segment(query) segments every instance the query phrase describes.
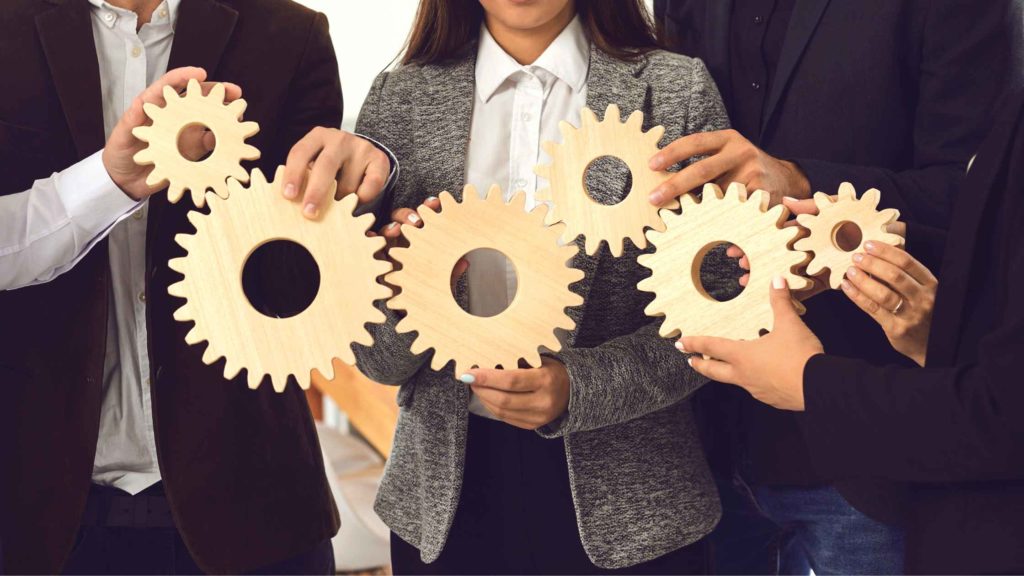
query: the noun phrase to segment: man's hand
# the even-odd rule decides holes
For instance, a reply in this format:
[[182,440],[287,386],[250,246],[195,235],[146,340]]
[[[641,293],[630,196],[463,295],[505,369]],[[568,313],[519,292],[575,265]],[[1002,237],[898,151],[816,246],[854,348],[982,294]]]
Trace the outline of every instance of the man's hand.
[[370,142],[354,134],[338,129],[315,127],[290,150],[285,167],[283,193],[286,198],[297,201],[301,198],[303,205],[303,214],[310,219],[317,219],[325,203],[334,199],[329,197],[332,186],[337,183],[337,197],[355,193],[362,204],[373,201],[380,195],[386,185],[390,172],[390,161],[387,155]]
[[682,195],[699,190],[707,183],[716,183],[723,188],[734,182],[745,184],[750,191],[761,189],[770,193],[773,205],[780,203],[785,195],[806,199],[811,193],[809,181],[799,168],[791,162],[776,159],[758,148],[734,130],[689,134],[669,144],[650,160],[651,170],[662,170],[695,157],[706,157],[679,171],[650,194],[650,202],[658,207]]
[[737,385],[747,390],[758,400],[779,409],[797,411],[804,411],[803,376],[805,365],[811,357],[824,352],[822,344],[803,322],[798,315],[785,279],[777,276],[772,282],[771,301],[774,313],[774,329],[767,335],[755,341],[736,341],[719,338],[697,336],[683,338],[676,344],[681,352],[706,355],[711,359],[694,356],[689,359],[690,365],[699,373],[713,380]]
[[503,370],[493,369],[474,369],[459,377],[461,381],[471,386],[473,392],[494,416],[507,423],[523,429],[534,430],[550,423],[564,414],[569,406],[570,388],[568,374],[564,366],[558,361],[545,357],[540,368]]
[[[179,92],[187,87],[188,82],[193,79],[201,83],[204,95],[209,93],[216,83],[206,81],[207,73],[203,68],[188,67],[171,70],[135,98],[112,132],[102,153],[103,164],[114,183],[126,194],[136,200],[142,200],[163,188],[148,186],[145,182],[153,166],[138,166],[133,159],[135,154],[147,146],[132,134],[132,129],[151,123],[143,108],[144,104],[165,105],[163,90],[165,86],[170,86]],[[183,157],[198,161],[215,147],[215,140],[212,133],[200,126],[193,126],[184,132],[179,141]],[[234,84],[225,83],[225,101],[230,102],[242,96],[241,88]]]

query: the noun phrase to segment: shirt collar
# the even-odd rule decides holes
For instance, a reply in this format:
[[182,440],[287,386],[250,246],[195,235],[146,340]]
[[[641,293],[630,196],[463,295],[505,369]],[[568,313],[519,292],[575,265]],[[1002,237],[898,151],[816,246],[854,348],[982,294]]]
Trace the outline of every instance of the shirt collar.
[[[168,24],[173,28],[176,26],[178,10],[181,0],[164,0],[156,9],[151,20],[151,24],[156,26]],[[95,9],[108,11],[120,14],[128,12],[127,10],[111,5],[104,0],[89,0],[89,2]],[[107,26],[112,28],[115,24],[116,19],[112,18],[108,20],[104,18],[100,20]],[[166,11],[166,16],[161,15]]]
[[477,92],[483,101],[488,101],[508,78],[517,72],[534,68],[543,69],[567,84],[575,91],[582,90],[586,82],[589,64],[590,44],[577,15],[556,38],[532,65],[522,66],[506,53],[494,39],[485,25],[481,25],[480,39],[476,61],[475,74]]

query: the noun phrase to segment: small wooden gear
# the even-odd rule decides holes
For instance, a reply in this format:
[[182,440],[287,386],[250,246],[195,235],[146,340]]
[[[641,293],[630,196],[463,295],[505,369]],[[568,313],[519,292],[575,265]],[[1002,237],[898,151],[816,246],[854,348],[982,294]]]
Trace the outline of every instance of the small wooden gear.
[[[385,278],[400,290],[387,304],[389,308],[405,311],[406,315],[396,326],[398,333],[418,332],[410,348],[415,355],[434,348],[431,368],[438,370],[454,360],[456,375],[474,367],[516,369],[522,359],[535,368],[541,365],[540,346],[556,352],[561,347],[555,329],[571,330],[575,325],[565,308],[582,304],[582,298],[570,290],[570,285],[582,279],[584,272],[566,265],[577,253],[576,245],[559,245],[561,226],[546,226],[544,222],[546,207],[541,205],[530,212],[525,211],[525,194],[516,194],[507,205],[498,186],[492,186],[483,199],[473,186],[465,186],[461,204],[448,192],[440,193],[441,212],[425,209],[418,212],[423,221],[422,229],[403,224],[402,230],[409,242],[408,248],[392,248],[389,255],[402,266]],[[515,297],[507,309],[492,317],[475,316],[463,310],[452,295],[451,273],[458,260],[471,251],[487,247],[502,253],[509,259],[517,272],[518,286]]]
[[[283,391],[289,375],[294,375],[302,388],[308,388],[313,369],[329,376],[333,373],[332,359],[337,357],[350,365],[356,363],[351,344],[372,345],[365,323],[382,323],[386,318],[373,302],[391,297],[391,289],[374,280],[391,270],[391,262],[374,257],[386,245],[383,237],[366,237],[366,233],[375,220],[371,214],[352,216],[358,199],[353,193],[326,205],[318,222],[304,218],[301,205],[284,198],[280,190],[284,167],[280,168],[271,184],[257,168],[252,174],[251,186],[247,189],[234,179],[229,182],[230,198],[210,197],[209,215],[192,210],[188,217],[197,230],[194,235],[179,234],[175,241],[189,252],[186,256],[170,260],[169,267],[183,274],[185,278],[169,287],[170,294],[187,300],[174,314],[175,320],[196,322],[185,341],[190,344],[209,341],[202,360],[207,365],[225,357],[224,377],[231,380],[245,367],[250,388],[257,388],[266,374],[270,376],[274,390]],[[242,271],[250,255],[259,247],[274,240],[289,240],[306,248],[318,264],[321,279],[319,291],[312,303],[299,314],[288,318],[274,318],[263,315],[250,305],[242,286]]]
[[[566,122],[559,123],[563,143],[543,142],[544,150],[551,156],[551,164],[536,166],[535,174],[548,180],[549,187],[536,192],[538,201],[550,200],[553,205],[547,222],[564,222],[566,226],[565,241],[572,241],[580,234],[584,235],[586,253],[592,255],[597,252],[602,242],[606,241],[613,256],[620,256],[623,252],[625,239],[630,239],[640,250],[646,247],[645,229],[665,230],[665,225],[659,214],[659,207],[652,205],[648,198],[655,188],[671,176],[668,172],[659,172],[649,169],[649,161],[658,151],[658,144],[664,132],[663,126],[657,126],[645,133],[642,129],[643,112],[634,111],[625,123],[621,123],[619,108],[613,104],[608,106],[603,120],[599,121],[593,111],[585,107],[581,113],[581,125],[578,129]],[[586,170],[595,160],[606,156],[620,159],[631,171],[632,185],[624,200],[614,205],[604,205],[594,200],[587,191],[585,183]],[[678,208],[678,203],[674,201],[665,208]]]
[[[807,274],[814,276],[829,268],[829,284],[832,289],[838,289],[851,262],[851,253],[864,251],[864,242],[872,241],[901,247],[905,240],[898,235],[885,231],[888,225],[897,221],[899,217],[899,211],[895,209],[876,210],[882,194],[876,189],[870,189],[858,200],[854,186],[850,183],[842,183],[835,199],[821,192],[814,195],[814,201],[819,211],[818,215],[804,214],[797,216],[798,223],[809,231],[809,235],[794,244],[797,249],[813,253],[813,258],[808,265]],[[837,237],[842,227],[849,224],[857,226],[861,233],[861,243],[856,247],[848,251],[840,246]]]
[[[768,209],[769,194],[759,190],[748,196],[746,187],[734,182],[725,194],[714,184],[705,185],[700,203],[691,194],[682,197],[682,214],[667,210],[661,211],[668,227],[664,232],[648,231],[647,236],[656,249],[654,253],[640,255],[638,262],[652,271],[652,275],[638,283],[638,289],[655,293],[655,298],[644,311],[650,316],[665,317],[659,331],[662,337],[677,337],[681,335],[701,335],[743,340],[758,339],[762,330],[772,330],[774,317],[768,296],[772,279],[781,274],[795,291],[810,288],[811,282],[793,271],[807,261],[807,254],[791,250],[790,245],[800,232],[797,228],[780,228],[788,213],[782,205]],[[704,258],[711,249],[723,243],[735,244],[743,249],[750,262],[750,278],[745,288],[736,298],[721,302],[712,298],[702,286],[699,272]]]
[[[132,134],[149,145],[134,155],[134,161],[140,165],[154,166],[145,183],[150,186],[168,185],[168,202],[177,203],[188,189],[196,207],[204,207],[207,189],[224,199],[228,194],[227,179],[233,178],[243,183],[248,182],[250,176],[241,165],[241,161],[259,159],[259,149],[245,143],[246,139],[257,133],[260,128],[256,122],[241,122],[247,103],[241,98],[225,105],[225,86],[217,83],[205,97],[200,84],[194,79],[189,81],[185,95],[180,97],[171,86],[164,86],[165,107],[147,103],[143,110],[152,121],[152,125],[136,127]],[[179,152],[178,141],[183,130],[196,125],[206,126],[216,138],[215,149],[204,160],[192,161]]]

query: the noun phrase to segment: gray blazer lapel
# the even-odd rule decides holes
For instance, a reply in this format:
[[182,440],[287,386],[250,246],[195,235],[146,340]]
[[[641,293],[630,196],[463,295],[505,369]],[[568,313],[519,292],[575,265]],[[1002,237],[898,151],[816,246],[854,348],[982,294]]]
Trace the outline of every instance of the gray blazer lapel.
[[[602,52],[592,45],[591,49],[587,85],[587,105],[602,118],[609,104],[617,104],[622,115],[626,117],[636,110],[647,110],[648,83],[638,78],[639,73],[646,63],[646,59],[641,58],[634,62],[628,62],[615,59]],[[568,314],[577,324],[571,338],[574,343],[585,315],[587,298],[605,249],[600,250],[593,256],[586,255],[583,238],[577,238],[576,243],[580,249],[573,261],[573,266],[582,270],[586,276],[575,287],[575,291],[584,298],[584,305],[569,309]],[[592,190],[593,196],[600,197],[605,194],[612,201],[621,200],[622,190]],[[647,113],[644,122],[644,130],[650,129],[650,119]]]

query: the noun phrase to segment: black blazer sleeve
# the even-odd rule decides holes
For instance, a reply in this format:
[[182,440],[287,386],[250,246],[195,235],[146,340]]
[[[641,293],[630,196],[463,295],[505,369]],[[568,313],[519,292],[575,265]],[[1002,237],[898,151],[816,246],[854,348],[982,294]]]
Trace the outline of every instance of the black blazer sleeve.
[[907,80],[916,82],[919,96],[913,119],[915,142],[913,169],[899,172],[876,167],[860,166],[807,159],[794,159],[807,175],[813,190],[830,191],[847,181],[856,183],[859,189],[878,188],[884,192],[883,203],[900,210],[904,220],[945,228],[956,186],[987,130],[990,113],[1002,97],[1022,85],[1021,47],[1022,23],[1020,0],[998,0],[983,2],[972,0],[937,0],[929,3],[924,19],[920,53],[902,56],[918,59],[917,76]]
[[1014,240],[1021,246],[1004,271],[1009,297],[1000,325],[980,340],[978,361],[944,368],[912,368],[878,367],[856,360],[820,355],[812,358],[805,369],[806,435],[817,468],[838,478],[878,476],[900,481],[947,482],[1024,478],[1024,385],[1021,378],[1021,355],[1024,350],[1024,293],[1024,239],[1019,232]]
[[938,275],[942,263],[942,259],[947,239],[947,233],[944,229],[913,223],[907,223],[905,250],[918,260],[934,274]]

